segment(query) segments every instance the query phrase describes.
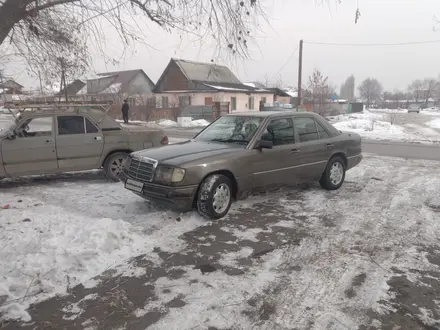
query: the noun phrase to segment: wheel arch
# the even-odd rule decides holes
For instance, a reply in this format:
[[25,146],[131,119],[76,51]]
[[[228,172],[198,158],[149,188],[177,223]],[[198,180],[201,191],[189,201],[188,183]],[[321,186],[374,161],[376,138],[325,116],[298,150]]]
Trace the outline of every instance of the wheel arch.
[[340,157],[342,158],[344,162],[345,168],[347,168],[348,164],[348,160],[344,152],[337,152],[333,154],[329,160],[329,162],[332,158],[336,157]]
[[195,207],[197,202],[197,198],[200,188],[202,184],[206,178],[212,175],[219,174],[223,175],[227,177],[231,180],[232,186],[232,197],[235,199],[237,195],[238,189],[238,184],[234,174],[229,170],[221,169],[220,170],[216,170],[208,173],[204,176],[198,185],[196,191],[194,195],[193,203],[193,207]]
[[109,152],[107,154],[104,158],[101,163],[101,167],[104,166],[104,165],[108,158],[117,153],[122,152],[129,154],[133,152],[132,150],[126,148],[124,149],[116,149]]

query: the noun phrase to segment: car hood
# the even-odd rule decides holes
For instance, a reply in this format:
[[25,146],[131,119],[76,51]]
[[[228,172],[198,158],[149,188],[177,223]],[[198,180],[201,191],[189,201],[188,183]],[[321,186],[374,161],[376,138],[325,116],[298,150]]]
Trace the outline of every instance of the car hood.
[[133,152],[132,155],[151,158],[156,160],[160,163],[174,166],[178,166],[183,164],[216,156],[242,151],[244,150],[244,146],[233,144],[200,141],[194,140],[190,140],[182,142],[168,145],[160,147]]

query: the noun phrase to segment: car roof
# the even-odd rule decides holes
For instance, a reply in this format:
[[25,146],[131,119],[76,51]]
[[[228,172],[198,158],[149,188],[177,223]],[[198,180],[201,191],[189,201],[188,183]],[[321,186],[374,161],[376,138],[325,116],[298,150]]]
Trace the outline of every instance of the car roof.
[[269,117],[271,118],[276,117],[280,117],[288,115],[296,116],[301,115],[315,116],[313,117],[319,116],[315,113],[311,112],[307,112],[287,111],[283,110],[281,111],[255,111],[237,112],[226,114],[226,116],[240,116],[259,117],[264,118]]
[[25,106],[23,111],[19,112],[21,120],[30,117],[50,116],[75,115],[86,115],[90,117],[101,129],[116,128],[120,128],[120,125],[111,117],[98,106],[100,105],[88,105],[78,106],[66,106],[65,108],[53,106],[49,106],[45,107],[43,106],[35,107]]

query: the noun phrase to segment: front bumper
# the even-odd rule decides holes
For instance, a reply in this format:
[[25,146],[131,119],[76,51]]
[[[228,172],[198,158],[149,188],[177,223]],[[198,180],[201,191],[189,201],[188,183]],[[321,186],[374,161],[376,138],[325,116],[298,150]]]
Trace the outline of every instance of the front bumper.
[[[189,211],[193,209],[193,203],[197,188],[197,185],[178,187],[174,187],[162,185],[154,183],[144,183],[142,192],[141,193],[125,188],[128,190],[142,197],[181,212]],[[130,177],[125,171],[122,171],[119,176],[119,180],[125,184],[125,183],[129,178],[133,180],[139,181],[138,179]]]

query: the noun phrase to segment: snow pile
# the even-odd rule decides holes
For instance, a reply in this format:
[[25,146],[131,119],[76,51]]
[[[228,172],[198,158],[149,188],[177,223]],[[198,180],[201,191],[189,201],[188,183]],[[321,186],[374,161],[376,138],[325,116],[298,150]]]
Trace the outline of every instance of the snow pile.
[[192,120],[188,126],[189,127],[205,127],[209,125],[210,124],[207,120],[203,119],[199,119],[197,120]]
[[165,119],[157,122],[157,124],[165,128],[170,128],[179,127],[178,123],[172,120],[166,119]]
[[123,188],[121,183],[109,183],[104,180],[100,183],[79,184],[71,183],[59,184],[53,183],[43,188],[37,185],[14,189],[3,190],[1,203],[10,205],[9,209],[0,210],[0,308],[0,317],[29,321],[30,317],[26,310],[29,305],[57,294],[63,294],[69,289],[135,256],[151,252],[156,245],[163,249],[180,250],[183,246],[178,236],[205,223],[195,212],[183,215],[180,222],[175,221],[179,214],[168,211],[164,212]]
[[393,125],[389,122],[383,121],[383,115],[374,114],[368,111],[364,111],[363,113],[357,113],[346,115],[340,115],[335,118],[338,122],[332,124],[339,130],[356,132],[365,138],[383,140],[414,140],[414,137],[410,134],[406,133],[403,127],[397,125]]
[[406,113],[407,111],[407,109],[403,108],[390,109],[386,108],[368,108],[368,111],[371,112],[389,113]]
[[430,108],[424,109],[419,113],[426,115],[435,116],[440,116],[440,108],[434,107]]
[[205,127],[209,125],[210,124],[207,120],[203,119],[201,119],[193,120],[189,121],[187,125],[180,126],[177,122],[167,119],[166,120],[162,120],[157,122],[157,124],[165,128],[178,128],[176,127],[192,128]]
[[431,121],[430,121],[426,123],[429,126],[435,129],[440,129],[440,119],[436,119]]

